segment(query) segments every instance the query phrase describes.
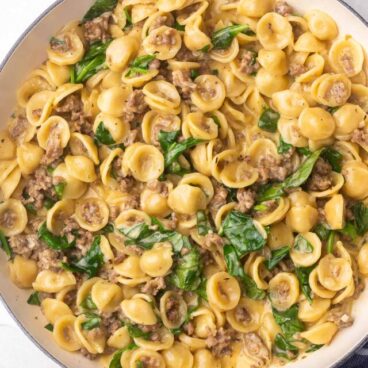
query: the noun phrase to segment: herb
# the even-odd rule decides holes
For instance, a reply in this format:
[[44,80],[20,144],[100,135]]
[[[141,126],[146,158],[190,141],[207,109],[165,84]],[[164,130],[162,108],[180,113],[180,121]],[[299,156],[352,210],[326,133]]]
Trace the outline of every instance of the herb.
[[305,156],[310,156],[312,152],[306,147],[297,147],[297,152],[302,155]]
[[62,263],[63,268],[72,272],[81,273],[85,273],[91,278],[97,274],[104,263],[104,257],[101,251],[100,246],[101,236],[96,236],[90,248],[84,257],[79,260],[68,263]]
[[198,234],[202,236],[206,235],[213,230],[211,225],[209,221],[205,212],[206,211],[198,211],[197,214],[197,226]]
[[124,28],[125,29],[131,26],[132,26],[133,22],[132,21],[132,17],[128,7],[126,7],[124,8],[124,12],[126,19],[126,24]]
[[359,235],[361,235],[365,234],[368,230],[368,209],[362,202],[358,202],[353,205],[352,209],[354,216],[355,226]]
[[241,258],[251,252],[259,250],[263,248],[267,240],[263,237],[255,226],[252,218],[249,216],[238,211],[232,210],[226,217],[222,225],[221,233],[220,235],[224,234],[229,241],[235,249],[240,259]]
[[330,114],[334,114],[340,107],[341,106],[337,106],[335,107],[328,107],[327,110]]
[[319,223],[320,224],[317,224],[313,230],[318,236],[321,239],[319,240],[325,241],[327,240],[331,231],[330,229],[323,224]]
[[301,286],[301,289],[303,293],[309,302],[310,304],[312,301],[312,293],[311,288],[309,284],[309,276],[313,269],[314,269],[314,265],[310,267],[297,267],[295,268],[295,272]]
[[114,225],[112,223],[108,223],[103,229],[101,229],[99,233],[102,235],[107,235],[105,234],[113,233],[115,230]]
[[294,245],[294,249],[302,253],[312,253],[314,249],[312,244],[305,238],[301,235],[298,235],[295,240]]
[[66,184],[65,182],[60,182],[60,183],[54,186],[54,189],[59,200],[61,200],[62,199]]
[[211,45],[208,45],[204,46],[202,49],[198,50],[204,53],[208,53],[211,47]]
[[57,37],[51,37],[49,43],[52,47],[61,47],[65,46],[66,43],[65,40],[56,38]]
[[164,154],[165,164],[165,170],[170,173],[178,173],[178,165],[180,169],[180,165],[177,161],[180,155],[181,155],[189,149],[193,147],[202,142],[202,140],[191,137],[180,142],[176,142],[180,134],[180,131],[170,132],[160,131],[158,138],[160,144]]
[[201,275],[200,252],[195,248],[191,248],[189,252],[180,258],[171,276],[171,281],[173,285],[180,289],[187,291],[196,291],[200,285],[201,281]]
[[44,200],[44,204],[43,202],[45,208],[47,209],[51,209],[54,205],[56,203],[53,199],[49,198],[45,198]]
[[12,258],[13,254],[13,252],[11,246],[10,246],[8,241],[6,237],[2,231],[0,229],[0,247],[5,253],[8,257],[10,259]]
[[298,305],[294,305],[286,311],[281,312],[273,308],[273,315],[277,324],[280,326],[283,333],[288,340],[293,337],[295,333],[303,331],[305,327],[303,323],[298,319]]
[[327,253],[332,254],[333,252],[334,245],[335,239],[335,232],[333,231],[331,231],[327,240],[326,247],[326,249]]
[[76,242],[69,243],[66,236],[57,236],[52,233],[47,229],[46,222],[44,222],[41,226],[38,231],[38,235],[39,239],[45,242],[48,247],[52,249],[61,251],[64,250],[74,247],[75,243]]
[[277,148],[277,152],[280,154],[284,154],[290,151],[290,148],[291,150],[293,146],[291,144],[287,143],[283,140],[281,136],[280,135],[279,143]]
[[195,80],[200,74],[199,70],[197,69],[192,69],[190,72],[190,76],[192,80]]
[[308,353],[316,351],[322,348],[325,345],[321,345],[311,344],[309,348],[305,351]]
[[109,368],[122,368],[121,364],[121,360],[122,354],[126,351],[134,350],[135,349],[139,347],[134,343],[130,343],[129,345],[124,348],[119,350],[115,352],[111,361],[109,365]]
[[259,204],[254,206],[253,209],[254,211],[259,212],[263,212],[268,210],[270,208],[265,204],[261,203]]
[[145,332],[138,327],[138,326],[131,324],[126,324],[127,329],[130,336],[130,337],[135,338],[141,338],[146,339],[146,340],[150,338],[151,334],[150,332]]
[[147,74],[149,70],[149,66],[152,61],[156,59],[156,55],[143,55],[138,57],[131,63],[129,68],[125,76],[126,77],[131,78],[129,77],[134,77],[138,75]]
[[46,167],[46,170],[49,175],[52,175],[54,173],[55,169],[55,168],[49,165],[49,166]]
[[180,31],[185,31],[185,25],[182,25],[177,22],[177,20],[175,20],[175,22],[173,26],[172,27],[177,30]]
[[92,20],[97,17],[98,17],[104,13],[107,12],[114,10],[118,2],[118,0],[96,0],[94,4],[90,8],[83,18],[83,23]]
[[258,300],[259,299],[263,299],[266,295],[264,291],[258,288],[254,280],[249,276],[245,272],[239,260],[238,255],[233,245],[227,244],[223,247],[224,256],[228,272],[233,276],[238,278],[242,281],[242,285],[244,289],[246,294],[249,298]]
[[346,223],[343,229],[339,230],[340,233],[347,237],[349,237],[354,241],[357,237],[358,235],[356,226],[351,222],[346,222]]
[[39,292],[35,291],[37,292],[32,293],[29,297],[27,301],[27,302],[29,305],[40,306],[41,304],[39,293]]
[[282,260],[288,255],[290,250],[289,246],[285,246],[278,249],[272,251],[270,257],[265,263],[267,269],[270,270],[274,269],[278,263]]
[[111,135],[110,131],[106,128],[103,122],[101,121],[99,124],[95,133],[95,139],[99,144],[106,145],[112,145],[116,143],[112,136]]
[[226,188],[226,189],[228,192],[227,199],[226,197],[227,201],[233,202],[237,201],[237,189],[231,188]]
[[30,203],[29,203],[25,205],[25,207],[28,213],[35,215],[37,214],[37,211],[34,205]]
[[90,310],[96,310],[97,308],[97,307],[93,301],[91,295],[88,295],[82,302],[80,305],[83,309]]
[[227,49],[231,44],[235,37],[240,33],[249,34],[253,33],[254,34],[250,29],[248,25],[233,25],[219,30],[213,33],[211,41],[214,49]]
[[268,132],[275,133],[277,130],[277,125],[280,118],[280,114],[274,110],[270,108],[266,108],[262,113],[260,117],[258,122],[258,126],[259,128]]
[[81,324],[82,329],[89,331],[99,327],[101,323],[102,320],[100,316],[96,314],[92,313],[85,313],[85,318],[86,316],[87,320]]
[[218,127],[221,127],[221,123],[219,117],[214,114],[212,114],[211,117],[215,123]]
[[283,183],[279,183],[263,186],[258,193],[257,200],[261,202],[277,198],[283,195],[285,190],[298,187],[304,184],[308,179],[313,169],[315,164],[323,150],[322,149],[312,153],[299,167],[297,171],[296,171],[288,177],[286,179]]
[[340,173],[342,169],[342,164],[343,156],[340,152],[330,147],[326,147],[328,148],[325,148],[321,155],[321,157],[327,161],[331,166],[333,170],[334,171]]
[[53,325],[49,323],[50,324],[48,324],[43,327],[47,330],[51,332],[53,332],[54,328],[54,326]]
[[207,301],[208,301],[207,290],[206,292],[207,279],[204,277],[202,277],[200,284],[196,290],[195,291],[201,298]]
[[289,340],[285,338],[282,334],[278,333],[275,338],[274,345],[275,343],[275,350],[274,352],[276,356],[284,358],[288,360],[293,359],[295,358],[299,350],[296,346],[292,344]]
[[97,41],[92,44],[82,60],[75,64],[71,74],[71,83],[82,83],[86,81],[91,77],[101,70],[106,69],[106,50],[110,43],[110,41],[105,42]]

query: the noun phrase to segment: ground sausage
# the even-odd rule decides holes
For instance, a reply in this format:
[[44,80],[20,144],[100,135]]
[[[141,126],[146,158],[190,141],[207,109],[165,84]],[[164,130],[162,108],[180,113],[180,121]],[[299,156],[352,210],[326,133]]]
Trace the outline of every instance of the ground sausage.
[[365,128],[358,128],[354,130],[352,134],[351,140],[353,143],[357,143],[361,145],[368,145],[368,130]]
[[86,40],[90,43],[100,41],[104,42],[112,37],[109,31],[109,22],[111,18],[112,14],[111,12],[107,12],[92,20],[88,21],[84,24],[84,35]]
[[214,196],[212,199],[209,204],[209,208],[212,216],[214,218],[218,211],[222,206],[226,204],[226,200],[228,195],[228,191],[225,187],[218,185],[214,185],[215,191]]
[[292,15],[293,11],[292,7],[285,1],[277,1],[275,4],[274,11],[279,14],[283,16],[287,16]]
[[252,208],[255,202],[256,198],[256,193],[255,191],[251,189],[242,188],[237,191],[237,198],[238,202],[236,206],[236,209],[241,212],[246,213]]
[[165,45],[174,46],[176,43],[176,30],[172,28],[169,28],[164,31],[164,32],[156,34],[154,38],[152,40],[152,44],[158,46]]
[[259,70],[260,66],[260,65],[257,60],[255,52],[249,50],[245,50],[241,53],[240,64],[240,71],[246,74],[250,75],[255,73]]
[[210,233],[206,235],[205,236],[203,244],[203,245],[205,248],[210,250],[214,248],[212,247],[219,248],[220,248],[224,246],[224,240],[222,237],[215,233]]
[[172,73],[173,80],[173,84],[178,87],[181,93],[184,98],[189,98],[190,96],[195,90],[197,86],[192,80],[190,76],[190,72],[188,71],[178,70],[174,70]]
[[206,339],[206,343],[208,347],[216,358],[224,356],[231,355],[232,351],[232,347],[236,339],[234,331],[230,330],[221,327],[216,331],[215,335],[212,335]]
[[327,91],[325,95],[325,99],[331,100],[338,105],[341,105],[345,103],[347,98],[347,92],[345,84],[342,82],[337,82],[332,84],[332,85]]
[[45,165],[48,165],[59,159],[63,154],[63,149],[61,145],[61,134],[60,130],[56,127],[54,127],[51,131],[47,142],[46,151],[42,159],[41,163]]
[[125,107],[124,114],[124,118],[126,122],[131,123],[135,121],[136,119],[139,120],[138,117],[142,115],[147,111],[148,107],[147,103],[145,101],[145,97],[142,90],[134,90],[130,95],[127,100]]
[[9,243],[14,253],[18,255],[22,256],[28,259],[32,258],[32,254],[35,253],[41,249],[43,245],[36,234],[30,234],[26,235],[20,234],[21,235],[9,236]]
[[279,160],[272,155],[266,155],[262,156],[259,162],[258,168],[259,174],[258,182],[263,184],[274,180],[279,181],[283,181],[291,173],[292,169],[292,165],[290,160]]
[[262,366],[267,364],[266,363],[270,360],[270,353],[265,344],[258,334],[254,333],[255,332],[251,332],[243,335],[243,337],[244,347],[249,354],[250,355],[261,360],[263,364],[262,365]]
[[151,295],[156,296],[159,292],[159,291],[164,289],[166,288],[165,279],[162,277],[158,277],[150,280],[141,287],[141,290],[143,293],[147,293]]
[[20,115],[16,117],[14,123],[12,123],[9,127],[9,133],[11,137],[15,140],[16,140],[22,137],[22,136],[26,131],[29,125],[28,121],[25,117]]
[[330,164],[323,159],[319,158],[316,163],[307,184],[308,189],[312,191],[322,191],[326,190],[331,187],[332,183],[332,168]]
[[306,72],[307,71],[307,67],[300,63],[294,62],[293,62],[289,64],[289,75],[292,77],[296,77]]

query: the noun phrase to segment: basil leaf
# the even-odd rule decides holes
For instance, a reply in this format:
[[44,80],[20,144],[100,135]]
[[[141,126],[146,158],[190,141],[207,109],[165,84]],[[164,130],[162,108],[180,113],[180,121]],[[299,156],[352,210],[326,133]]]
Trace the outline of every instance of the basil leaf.
[[66,236],[57,236],[52,233],[47,229],[46,222],[44,222],[41,226],[38,231],[38,236],[40,240],[44,241],[49,248],[60,251],[72,248],[75,244],[75,242],[69,243]]
[[277,149],[277,150],[279,154],[283,154],[289,152],[289,151],[293,146],[291,144],[287,143],[283,140],[281,136],[280,135],[279,143]]
[[226,217],[222,225],[221,233],[220,235],[224,234],[229,241],[234,247],[240,259],[241,258],[251,252],[256,251],[261,249],[266,245],[266,241],[255,226],[252,218],[249,216],[238,211],[232,210]]
[[105,63],[106,59],[106,50],[109,45],[111,41],[104,42],[98,41],[90,45],[90,47],[88,51],[85,55],[83,59],[76,64],[74,66],[72,74],[72,83],[82,83],[86,81],[91,77],[101,70],[107,68]]
[[130,324],[126,324],[130,337],[135,338],[141,338],[146,339],[146,340],[150,338],[151,334],[150,332],[145,332],[138,327],[138,326]]
[[277,130],[277,125],[280,118],[280,114],[274,110],[270,108],[266,108],[262,113],[260,117],[258,122],[258,126],[259,128],[268,132],[275,133]]
[[254,280],[249,276],[245,272],[239,260],[238,254],[233,246],[229,244],[226,244],[223,249],[225,261],[227,267],[228,273],[235,277],[239,278],[242,282],[243,287],[247,296],[252,299],[263,299],[266,295],[264,291],[258,288]]
[[198,211],[197,214],[197,230],[199,235],[204,236],[208,234],[209,232],[213,230],[205,212],[206,211]]
[[104,13],[110,11],[114,10],[118,2],[118,0],[96,0],[95,2],[90,8],[83,18],[83,23],[92,20],[97,17],[98,17]]
[[66,183],[64,182],[60,182],[60,183],[54,186],[54,189],[59,200],[61,200],[63,196],[64,191],[66,186]]
[[53,332],[54,328],[54,326],[53,325],[49,323],[50,324],[45,325],[44,328],[51,332]]
[[294,305],[286,311],[281,312],[273,308],[273,315],[277,324],[280,326],[286,338],[289,339],[293,337],[295,333],[299,332],[304,331],[305,327],[303,323],[298,318],[298,305]]
[[366,207],[362,202],[358,202],[353,205],[352,209],[354,216],[354,220],[358,235],[364,235],[368,230],[368,207]]
[[274,353],[276,356],[284,358],[288,360],[293,359],[295,358],[299,350],[296,346],[290,343],[290,341],[285,338],[282,334],[278,333],[275,338],[274,344],[275,344],[274,348]]
[[95,138],[98,143],[104,145],[112,145],[116,143],[114,139],[112,137],[110,132],[105,126],[103,122],[100,122],[95,133]]
[[288,247],[290,246],[284,246],[271,252],[271,256],[265,263],[267,269],[270,270],[274,269],[279,262],[289,255],[290,248]]
[[319,223],[320,224],[317,224],[313,230],[318,236],[321,239],[319,240],[325,241],[327,240],[331,231],[328,227],[323,224]]
[[100,327],[100,325],[102,320],[100,316],[96,314],[92,313],[86,313],[85,315],[87,319],[87,321],[83,322],[81,325],[82,329],[89,331],[90,331],[96,328]]
[[332,254],[333,252],[334,245],[335,239],[335,232],[333,231],[331,231],[327,240],[326,246],[326,250],[328,254]]
[[148,54],[150,55],[143,55],[138,57],[131,63],[129,68],[125,76],[129,78],[130,77],[132,77],[148,73],[149,69],[149,66],[152,61],[156,59],[156,55],[152,55]]
[[248,25],[233,25],[219,30],[213,33],[211,41],[214,49],[227,49],[231,44],[234,38],[240,33],[250,34],[251,32],[254,34],[250,29]]
[[111,361],[109,365],[109,368],[122,368],[121,364],[121,360],[122,354],[126,351],[133,350],[139,347],[134,343],[130,343],[128,346],[115,352]]
[[309,276],[313,269],[314,269],[314,265],[310,267],[296,267],[295,270],[296,275],[298,279],[303,293],[309,302],[310,303],[312,303],[312,292],[311,288],[309,284]]
[[2,231],[0,229],[0,247],[5,253],[8,257],[10,260],[13,256],[13,252],[11,246],[10,246],[8,241],[6,237]]
[[97,307],[93,301],[91,295],[88,295],[82,302],[80,305],[83,309],[90,310],[97,310]]
[[330,147],[326,147],[328,148],[325,148],[321,155],[321,157],[325,159],[331,166],[333,170],[334,171],[340,173],[341,173],[343,156],[341,153],[334,149]]
[[40,298],[39,296],[39,292],[35,291],[37,292],[32,293],[29,297],[27,301],[27,304],[36,306],[40,306],[41,304]]
[[196,291],[201,283],[201,275],[200,252],[195,248],[191,248],[189,252],[180,258],[171,276],[171,281],[173,285],[180,289],[187,291]]
[[73,261],[69,263],[62,263],[63,268],[72,272],[81,273],[85,273],[91,278],[97,275],[100,269],[104,263],[104,257],[100,247],[101,236],[96,236],[90,248],[84,257],[77,261]]
[[298,235],[295,240],[294,245],[294,249],[302,253],[312,253],[314,249],[312,244],[305,238],[301,235]]

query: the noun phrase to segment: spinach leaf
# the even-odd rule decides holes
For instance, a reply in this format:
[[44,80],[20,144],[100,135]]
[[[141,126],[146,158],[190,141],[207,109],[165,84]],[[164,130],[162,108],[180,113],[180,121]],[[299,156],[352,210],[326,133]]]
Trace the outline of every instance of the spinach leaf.
[[303,162],[295,172],[288,177],[286,179],[283,183],[279,183],[268,185],[262,186],[258,192],[257,201],[260,202],[277,198],[283,195],[287,189],[296,188],[304,184],[308,179],[311,174],[315,164],[324,149],[322,149],[314,152]]
[[130,11],[128,7],[126,7],[124,8],[124,12],[126,19],[126,24],[124,28],[124,30],[130,27],[130,25],[131,27],[133,23],[132,21],[132,17]]
[[304,331],[305,326],[304,326],[303,322],[298,319],[298,307],[296,304],[287,310],[282,312],[281,312],[273,308],[273,315],[277,324],[280,326],[286,338],[289,339],[293,337],[295,333],[299,332]]
[[92,313],[85,313],[85,318],[86,316],[87,320],[81,324],[82,329],[89,331],[99,327],[101,323],[102,319],[99,315]]
[[51,332],[53,332],[54,328],[54,326],[50,323],[46,325],[45,324],[44,328]]
[[266,260],[265,264],[267,269],[270,270],[274,269],[279,262],[289,255],[290,248],[288,247],[290,246],[285,246],[278,249],[272,251],[271,254],[270,258]]
[[37,211],[35,207],[32,203],[27,203],[29,204],[25,204],[25,207],[28,213],[34,215],[38,214],[37,213]]
[[288,360],[293,359],[295,358],[299,350],[299,349],[281,334],[280,333],[276,335],[274,343],[275,344],[274,349],[274,354],[279,357],[281,357]]
[[138,57],[131,63],[129,68],[126,74],[125,75],[126,78],[134,77],[138,75],[147,74],[149,70],[149,66],[152,61],[156,59],[156,55],[152,55],[148,54],[150,55],[143,55]]
[[308,149],[310,148],[304,147],[297,147],[297,149],[296,149],[298,153],[304,156],[310,156],[312,152]]
[[254,34],[254,32],[250,29],[248,25],[233,25],[219,30],[213,33],[211,41],[214,49],[227,49],[231,44],[234,38],[240,33],[250,34]]
[[316,351],[322,348],[325,345],[321,345],[311,344],[309,348],[305,351],[308,353]]
[[277,150],[279,154],[283,154],[289,152],[290,148],[291,150],[293,146],[291,144],[287,143],[283,140],[281,136],[280,135],[279,143],[277,149]]
[[310,267],[296,267],[295,270],[296,275],[298,279],[303,293],[306,297],[310,304],[312,301],[312,293],[311,288],[309,284],[309,276],[313,269],[314,269],[314,265]]
[[115,141],[112,137],[110,132],[105,126],[103,122],[101,121],[98,126],[95,133],[95,139],[99,144],[106,145],[112,145],[116,143]]
[[326,250],[328,254],[332,254],[333,252],[334,245],[335,239],[335,232],[333,231],[331,231],[327,240],[326,246]]
[[84,16],[83,19],[83,23],[92,20],[97,17],[98,17],[104,13],[110,11],[114,10],[118,2],[118,0],[96,0],[94,4],[92,6]]
[[321,157],[327,161],[331,166],[333,170],[334,171],[340,173],[342,169],[342,165],[343,155],[338,151],[330,147],[326,147],[328,148],[325,148],[321,155]]
[[337,106],[335,107],[328,107],[327,110],[330,114],[334,114],[340,107],[341,106]]
[[226,244],[223,249],[225,261],[229,274],[240,279],[242,281],[242,285],[244,289],[246,294],[249,298],[258,300],[259,299],[264,299],[266,295],[264,291],[258,288],[254,280],[249,276],[245,272],[239,260],[238,254],[233,246],[229,244]]
[[203,299],[207,301],[208,301],[207,290],[206,292],[207,279],[204,277],[202,277],[200,284],[195,292]]
[[43,202],[45,208],[47,209],[51,209],[54,205],[56,203],[53,199],[49,198],[45,198],[44,200],[44,204]]
[[180,258],[171,276],[171,281],[173,285],[180,289],[187,291],[196,291],[201,283],[201,273],[200,252],[195,248],[191,248],[189,252]]
[[85,273],[91,278],[97,275],[100,269],[104,263],[104,257],[100,247],[101,236],[96,236],[90,248],[84,257],[79,260],[68,263],[62,263],[63,268],[72,272],[81,273]]
[[109,223],[102,229],[101,229],[99,233],[102,235],[107,235],[105,234],[113,233],[115,229],[114,226],[114,224],[110,223]]
[[62,199],[66,184],[65,182],[60,182],[60,183],[54,186],[54,189],[59,200],[61,200]]
[[151,333],[149,332],[145,332],[138,327],[138,326],[131,324],[127,323],[126,326],[128,330],[130,337],[135,338],[140,338],[149,339],[151,335]]
[[321,223],[318,223],[313,230],[318,236],[321,239],[319,240],[325,241],[327,240],[331,231],[327,226]]
[[102,42],[98,41],[90,45],[89,49],[82,60],[75,64],[71,74],[71,83],[83,83],[102,69],[106,69],[106,63],[105,65],[106,57],[106,50],[109,45],[111,41]]
[[351,222],[346,222],[346,223],[343,229],[339,230],[339,234],[340,233],[347,237],[350,237],[352,241],[356,240],[356,239],[358,235],[356,226]]
[[173,26],[172,27],[177,30],[180,31],[185,31],[185,25],[183,25],[179,24],[175,19],[175,22]]
[[259,128],[268,132],[275,133],[277,130],[277,125],[280,118],[280,114],[274,110],[270,108],[266,108],[262,113],[260,117],[258,122],[258,126]]
[[225,235],[228,240],[234,247],[240,259],[241,258],[251,252],[259,250],[263,248],[266,243],[266,239],[263,237],[255,226],[252,218],[249,216],[238,211],[232,210],[226,217],[222,225],[220,235]]
[[74,247],[75,243],[76,242],[69,243],[66,236],[57,236],[52,233],[47,229],[46,222],[44,222],[41,226],[38,231],[38,235],[39,239],[45,242],[48,247],[52,249],[61,251],[64,250]]
[[354,220],[358,235],[364,235],[368,230],[368,207],[366,207],[362,202],[358,202],[353,205],[352,209],[354,216]]
[[211,225],[205,212],[206,211],[198,211],[197,214],[197,226],[198,234],[202,236],[204,236],[206,235],[213,230]]
[[6,237],[2,231],[0,229],[0,247],[5,253],[8,257],[10,260],[13,256],[13,252],[11,246],[10,246],[8,241]]
[[130,343],[129,345],[124,348],[119,350],[115,352],[111,361],[109,365],[109,368],[122,368],[121,364],[121,360],[122,354],[126,351],[134,350],[135,349],[139,347],[134,343]]
[[294,249],[302,253],[312,253],[314,249],[312,244],[305,238],[301,235],[298,235],[295,240],[294,245]]
[[27,304],[31,305],[40,306],[41,304],[40,298],[39,296],[39,292],[35,291],[37,292],[32,293],[29,297],[27,301]]
[[197,69],[192,69],[190,72],[190,76],[192,80],[195,80],[200,74],[199,70]]
[[91,295],[89,294],[82,302],[80,305],[83,309],[90,310],[97,310],[97,307],[93,301]]

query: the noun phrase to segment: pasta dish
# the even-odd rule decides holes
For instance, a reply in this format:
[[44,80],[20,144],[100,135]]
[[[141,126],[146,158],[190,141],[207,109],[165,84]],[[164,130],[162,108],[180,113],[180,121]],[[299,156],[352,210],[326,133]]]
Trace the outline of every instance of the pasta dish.
[[244,368],[281,366],[332,343],[336,334],[353,323],[352,306],[364,288],[368,267],[368,82],[364,48],[349,35],[342,35],[331,16],[316,9],[301,15],[284,1],[258,0],[97,0],[81,20],[72,21],[50,38],[45,62],[32,72],[17,91],[17,103],[5,129],[0,132],[0,246],[8,257],[9,276],[17,287],[30,290],[28,303],[40,307],[45,319],[43,324],[60,348],[99,361],[105,368]]

